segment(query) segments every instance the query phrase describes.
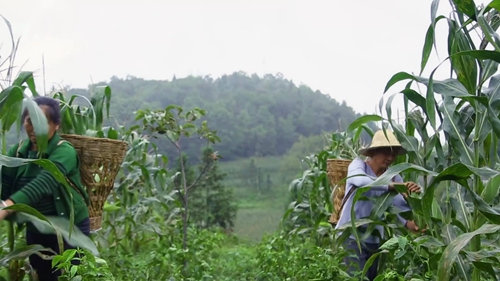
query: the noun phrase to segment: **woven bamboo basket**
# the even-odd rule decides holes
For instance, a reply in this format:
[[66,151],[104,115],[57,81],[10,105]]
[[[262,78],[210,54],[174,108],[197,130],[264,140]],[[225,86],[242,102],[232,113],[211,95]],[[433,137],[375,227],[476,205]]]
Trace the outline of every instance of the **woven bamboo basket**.
[[327,172],[330,183],[333,188],[332,197],[331,197],[334,207],[334,208],[330,217],[329,222],[335,224],[338,222],[340,215],[340,210],[345,192],[345,182],[339,183],[347,177],[348,166],[353,161],[344,159],[327,159]]
[[126,154],[128,147],[128,143],[123,141],[115,140],[104,138],[99,138],[77,135],[61,134],[61,137],[69,142],[73,145],[79,156],[80,160],[80,170],[82,182],[86,189],[90,199],[89,213],[90,217],[91,231],[96,231],[101,228],[102,220],[103,207],[106,200],[114,186],[114,182]]

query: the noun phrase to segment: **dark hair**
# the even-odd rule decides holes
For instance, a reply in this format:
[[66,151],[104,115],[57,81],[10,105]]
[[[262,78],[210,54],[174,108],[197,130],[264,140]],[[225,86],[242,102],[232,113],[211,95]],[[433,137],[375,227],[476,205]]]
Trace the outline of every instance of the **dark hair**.
[[[59,125],[61,121],[61,117],[59,101],[55,99],[49,97],[43,96],[39,96],[34,99],[35,102],[40,106],[45,106],[47,107],[46,111],[47,115],[51,122],[57,125]],[[26,108],[23,112],[22,117],[23,122],[28,114],[28,110]]]

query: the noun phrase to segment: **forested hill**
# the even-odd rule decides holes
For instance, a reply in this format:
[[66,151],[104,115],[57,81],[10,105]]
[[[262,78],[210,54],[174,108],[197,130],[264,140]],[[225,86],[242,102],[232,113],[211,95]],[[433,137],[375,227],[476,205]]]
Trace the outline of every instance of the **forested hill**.
[[[283,155],[301,136],[317,135],[326,132],[332,132],[340,128],[344,128],[358,116],[345,102],[341,104],[327,95],[303,85],[298,86],[291,81],[283,78],[280,74],[261,77],[254,75],[249,76],[241,72],[215,79],[208,77],[198,77],[174,78],[170,81],[146,80],[129,76],[125,79],[111,78],[109,84],[113,92],[111,114],[120,125],[132,125],[134,117],[133,112],[139,108],[160,109],[172,104],[179,105],[187,109],[198,107],[206,110],[209,127],[217,130],[222,142],[215,147],[226,160],[255,156]],[[200,153],[199,143],[183,144],[190,159],[197,158]],[[171,147],[167,142],[158,144],[164,152]],[[85,89],[71,89],[70,93],[85,94]]]

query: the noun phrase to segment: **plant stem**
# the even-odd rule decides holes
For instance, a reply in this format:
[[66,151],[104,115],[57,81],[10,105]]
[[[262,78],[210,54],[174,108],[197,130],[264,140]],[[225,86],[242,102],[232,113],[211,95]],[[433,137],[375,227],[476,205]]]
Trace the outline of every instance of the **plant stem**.
[[[480,251],[481,247],[481,238],[478,234],[472,238],[471,243],[471,249],[474,253]],[[474,208],[472,223],[472,227],[474,228],[469,231],[474,231],[480,227],[478,224],[480,215],[478,208]],[[473,271],[472,281],[481,281],[481,270],[474,266]],[[475,167],[479,167],[479,143],[475,140],[474,146],[475,148]],[[473,192],[477,192],[481,183],[481,179],[478,175],[474,175],[474,179]]]
[[[9,250],[11,252],[13,252],[15,247],[15,238],[14,225],[11,221],[7,221],[7,235]],[[9,278],[16,275],[19,268],[19,265],[20,264],[16,263],[17,266],[12,267],[12,261],[10,262],[11,266],[9,268]],[[7,149],[6,146],[6,134],[2,133],[1,139],[2,145],[2,154],[6,154]]]
[[184,209],[183,214],[183,250],[187,250],[187,229],[188,209],[188,186],[187,186],[185,170],[184,163],[182,155],[182,151],[180,147],[180,145],[177,145],[181,169],[182,183],[184,193],[183,200]]
[[[188,187],[186,181],[186,177],[184,163],[182,155],[182,151],[179,144],[177,144],[177,148],[179,156],[181,169],[182,183],[183,188],[184,192],[184,196],[182,196],[183,200],[183,205],[184,209],[182,213],[183,227],[183,237],[182,241],[183,245],[183,250],[186,251],[187,249],[187,234],[188,212]],[[185,275],[186,272],[188,263],[187,259],[184,259],[183,270],[182,270]]]
[[[14,225],[11,221],[7,221],[7,233],[9,249],[11,253],[14,251],[15,244],[15,240]],[[17,261],[11,260],[8,268],[9,274],[8,273],[9,280],[11,280],[17,278],[17,273],[19,268],[19,264]]]
[[12,252],[14,249],[15,244],[14,225],[11,221],[8,221],[7,226],[8,238],[9,250]]
[[[479,135],[480,133],[478,129],[479,123],[481,119],[481,115],[476,111],[475,119],[475,123],[474,142],[474,167],[480,167],[480,150]],[[471,243],[471,249],[474,253],[481,249],[481,238],[478,234],[472,238]],[[472,229],[468,231],[475,231],[479,227],[478,223],[480,214],[478,208],[474,208],[472,222]],[[481,182],[481,178],[477,175],[475,173],[473,177],[474,181],[472,191],[478,194],[480,188]],[[472,281],[481,281],[481,270],[476,267],[473,267]]]

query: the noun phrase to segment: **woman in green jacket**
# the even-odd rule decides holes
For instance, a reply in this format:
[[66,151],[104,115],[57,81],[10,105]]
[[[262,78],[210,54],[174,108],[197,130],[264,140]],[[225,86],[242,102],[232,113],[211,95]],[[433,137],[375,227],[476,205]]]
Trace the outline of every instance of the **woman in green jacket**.
[[[88,196],[81,183],[78,157],[76,151],[69,142],[62,140],[57,133],[61,120],[60,106],[57,100],[47,97],[37,97],[35,101],[47,117],[49,129],[48,136],[48,146],[46,152],[40,156],[37,147],[35,132],[28,112],[25,110],[22,117],[24,127],[29,138],[11,147],[7,156],[28,159],[35,159],[44,158],[53,162],[72,184],[71,192],[73,197],[74,219],[75,225],[86,235],[90,235],[90,223],[88,209]],[[29,205],[45,216],[58,216],[69,218],[70,212],[70,197],[66,188],[56,180],[52,174],[35,164],[30,163],[16,168],[2,167],[2,182],[1,203],[3,207],[9,206],[18,203]],[[28,224],[26,234],[27,245],[38,244],[51,249],[59,254],[59,248],[56,235],[48,235],[39,233],[32,224]],[[51,261],[43,259],[36,254],[29,257],[31,267],[36,271],[40,280],[48,281],[57,280],[61,273],[52,269]],[[10,212],[6,210],[0,210],[0,220],[5,219]],[[64,241],[65,250],[75,248]]]

